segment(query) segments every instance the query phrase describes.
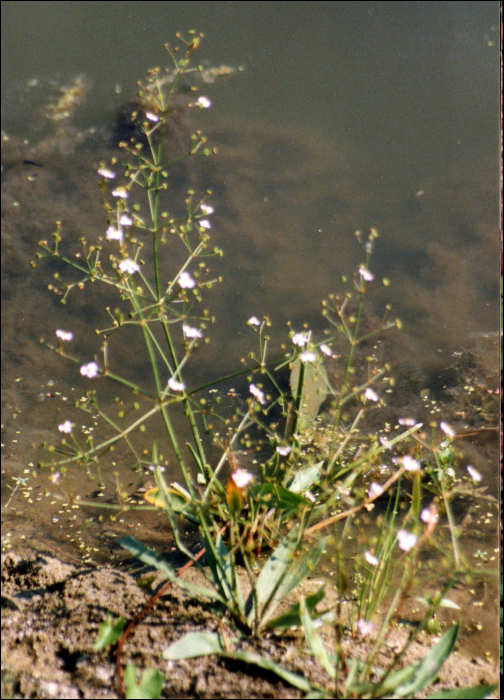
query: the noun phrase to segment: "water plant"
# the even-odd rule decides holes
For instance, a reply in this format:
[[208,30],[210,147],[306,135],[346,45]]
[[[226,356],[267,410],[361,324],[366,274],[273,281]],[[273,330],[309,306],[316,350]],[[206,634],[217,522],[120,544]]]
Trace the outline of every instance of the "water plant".
[[[98,174],[106,222],[95,243],[82,240],[82,250],[73,256],[64,251],[64,229],[58,224],[50,242],[42,240],[39,260],[57,259],[75,272],[66,282],[59,273],[52,288],[65,304],[71,292],[96,284],[106,285],[115,299],[107,308],[111,323],[97,332],[104,338],[99,353],[85,359],[70,351],[74,333],[57,328],[53,351],[78,365],[91,386],[76,406],[105,422],[112,434],[102,440],[79,436],[70,416],[57,427],[64,436],[59,445],[49,446],[52,459],[38,466],[51,469],[53,481],[76,467],[85,467],[91,479],[102,480],[100,464],[119,443],[130,449],[137,474],[152,473],[156,484],[144,495],[151,507],[165,510],[178,549],[200,571],[204,586],[184,581],[164,558],[130,536],[119,539],[123,547],[193,597],[211,599],[225,611],[236,640],[294,626],[303,627],[309,649],[328,674],[328,687],[317,686],[263,657],[231,649],[223,633],[194,633],[166,649],[165,659],[213,653],[259,665],[318,698],[332,692],[341,697],[411,696],[431,681],[454,644],[458,628],[450,629],[426,661],[407,671],[394,671],[407,648],[431,619],[455,580],[468,570],[460,557],[449,505],[453,489],[445,463],[447,454],[431,443],[421,423],[406,419],[397,434],[385,436],[359,429],[368,408],[382,404],[379,391],[392,385],[387,366],[380,369],[370,360],[363,375],[355,372],[356,349],[375,335],[401,324],[384,317],[375,327],[363,329],[365,295],[374,278],[369,268],[377,231],[358,237],[366,258],[351,280],[348,293],[325,300],[322,311],[334,330],[334,338],[316,339],[308,329],[290,331],[284,356],[269,358],[269,319],[252,317],[247,321],[259,347],[230,378],[246,377],[249,394],[232,417],[224,414],[222,406],[209,404],[208,390],[221,382],[220,376],[191,387],[191,368],[204,344],[205,330],[213,320],[202,306],[204,295],[220,280],[211,263],[222,254],[209,240],[215,204],[211,193],[188,189],[182,211],[165,207],[172,169],[185,159],[212,156],[212,149],[198,129],[186,141],[170,139],[175,117],[210,107],[210,99],[195,92],[200,67],[192,62],[202,36],[194,32],[177,47],[166,46],[175,67],[168,70],[153,69],[128,107],[126,137],[120,144],[124,157],[102,162]],[[315,540],[315,532],[341,522],[346,523],[339,535],[341,542],[351,519],[394,489],[394,496],[374,550],[363,555],[370,569],[360,585],[357,602],[346,621],[342,605],[346,587],[341,551],[336,547],[338,602],[336,610],[316,610],[324,597],[324,586],[280,611],[279,606],[315,568],[328,544],[328,536]],[[447,586],[428,606],[423,622],[377,681],[374,660],[411,587],[418,568],[420,548],[432,541],[438,517],[438,501],[443,504],[452,532],[454,567]],[[403,565],[404,573],[366,662],[346,660],[342,640],[347,631],[366,636],[372,618],[389,591],[391,567]],[[116,370],[111,341],[125,329],[136,331],[143,340],[151,376],[142,382]],[[326,427],[327,457],[306,450],[309,432],[325,396],[330,396]],[[131,406],[121,401],[117,418],[101,405],[98,385],[106,378],[132,391]],[[333,385],[322,360],[335,355],[331,344],[336,336],[347,339],[348,354],[340,384]],[[254,474],[238,466],[233,453],[242,445],[262,448],[263,458]],[[426,452],[435,457],[433,485],[437,492],[430,505],[422,509],[422,476]],[[314,627],[315,619],[329,619],[332,612],[337,641],[335,655],[329,654]],[[123,637],[124,621],[105,621],[97,648]],[[397,531],[400,480],[411,483],[411,504]],[[198,531],[202,546],[198,553],[187,547],[181,525],[188,520]],[[150,420],[159,420],[165,434],[155,432],[148,455],[135,442],[149,430]],[[182,483],[165,481],[166,449],[176,459]],[[151,674],[141,680],[144,696],[160,696],[160,678]],[[367,478],[369,473],[382,467],[387,454],[384,484]],[[124,676],[131,693],[136,692],[136,674],[130,666]],[[209,433],[222,451],[216,461],[209,456]],[[290,371],[290,390],[282,386],[278,372]],[[181,413],[187,424],[183,435],[176,428]],[[124,510],[138,507],[122,501],[113,507]],[[192,87],[186,94],[178,91],[183,80]],[[99,507],[95,502],[78,499],[74,502]]]

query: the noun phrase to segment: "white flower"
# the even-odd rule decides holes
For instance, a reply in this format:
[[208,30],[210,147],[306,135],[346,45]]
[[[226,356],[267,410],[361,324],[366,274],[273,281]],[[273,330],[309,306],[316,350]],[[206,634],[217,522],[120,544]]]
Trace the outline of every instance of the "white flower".
[[202,338],[203,334],[199,329],[183,324],[183,329],[184,335],[188,338]]
[[440,424],[440,426],[441,430],[448,436],[452,438],[456,437],[456,433],[455,431],[447,422],[443,421]]
[[369,487],[368,493],[368,497],[371,499],[379,497],[383,492],[383,487],[379,484],[375,482],[372,482]]
[[175,392],[180,392],[185,390],[185,384],[176,380],[173,376],[168,381],[168,385],[171,390]]
[[264,393],[254,384],[250,384],[249,389],[251,394],[256,397],[258,401],[262,404],[265,404],[266,402]]
[[374,279],[374,275],[368,270],[363,266],[360,266],[358,271],[360,275],[361,275],[363,279],[370,282]]
[[326,355],[330,357],[333,357],[332,353],[332,349],[326,344],[321,344],[319,347],[320,351]]
[[198,224],[201,228],[208,229],[206,230],[211,229],[211,224],[209,220],[207,219],[200,219],[198,220]]
[[65,331],[58,329],[55,333],[57,337],[61,339],[63,341],[71,341],[73,338],[73,334],[74,333]]
[[385,438],[384,437],[380,437],[379,439],[380,443],[388,449],[390,450],[393,446],[392,443]]
[[236,486],[240,489],[245,488],[254,478],[253,474],[243,469],[239,468],[231,474],[231,477]]
[[119,269],[123,272],[130,274],[136,273],[140,269],[138,264],[129,258],[126,259],[122,260],[119,264]]
[[306,499],[314,503],[316,502],[316,496],[313,494],[312,494],[310,490],[307,490],[304,495]]
[[357,627],[359,632],[362,637],[366,637],[370,635],[374,627],[373,623],[362,618],[360,618],[357,623]]
[[[54,484],[56,484],[59,480],[61,476],[61,472],[57,471],[50,477],[50,481]],[[52,520],[55,522],[58,522],[58,518],[56,518]]]
[[430,524],[434,524],[438,522],[438,515],[437,510],[434,504],[433,504],[428,508],[423,509],[420,516],[423,522]]
[[184,271],[180,275],[178,279],[178,283],[180,287],[185,289],[189,289],[193,288],[196,284],[195,280],[191,276],[189,273]]
[[202,108],[210,108],[212,104],[210,100],[205,96],[200,96],[196,102],[197,105]]
[[257,317],[253,316],[246,322],[250,325],[260,326],[261,324],[261,322]]
[[66,433],[71,433],[73,428],[73,424],[70,420],[66,420],[66,421],[58,426],[58,430],[61,432]]
[[305,351],[301,353],[299,357],[302,362],[312,362],[312,363],[316,361],[317,357],[315,353],[307,351]]
[[405,455],[402,459],[403,466],[406,471],[417,471],[420,469],[420,465],[418,461],[408,455]]
[[120,218],[119,221],[120,224],[126,226],[130,226],[133,224],[133,220],[127,214],[123,213]]
[[95,362],[91,362],[87,364],[80,367],[80,371],[81,375],[86,376],[89,378],[94,378],[98,376],[99,372],[99,365]]
[[157,115],[151,112],[146,112],[145,115],[148,120],[153,122],[157,122],[160,121],[160,117]]
[[283,456],[287,456],[290,453],[291,449],[289,446],[277,446],[276,448],[276,452]]
[[374,556],[369,550],[367,550],[364,555],[367,562],[373,566],[377,566],[379,563],[379,559]]
[[210,215],[214,213],[214,208],[208,204],[202,203],[200,206],[201,211],[205,214],[208,215]]
[[122,241],[123,237],[123,233],[120,227],[116,227],[112,225],[110,225],[107,230],[106,233],[106,238],[109,240],[117,240]]
[[416,420],[412,418],[399,418],[398,420],[398,424],[410,427],[415,425],[416,424]]
[[375,402],[379,401],[379,397],[374,390],[370,387],[368,387],[365,391],[364,395],[366,399]]
[[473,466],[469,465],[468,464],[467,469],[473,481],[477,482],[481,481],[483,477],[482,476]]
[[416,545],[418,539],[414,534],[409,532],[405,530],[400,530],[397,535],[398,541],[398,546],[403,550],[407,552]]
[[130,195],[129,194],[128,190],[124,187],[119,187],[117,188],[111,192],[112,196],[117,197],[126,198]]
[[308,333],[296,333],[292,338],[292,343],[297,346],[302,347],[308,343],[310,334]]
[[113,171],[106,168],[101,168],[98,170],[98,174],[107,179],[113,179],[116,177],[116,173]]

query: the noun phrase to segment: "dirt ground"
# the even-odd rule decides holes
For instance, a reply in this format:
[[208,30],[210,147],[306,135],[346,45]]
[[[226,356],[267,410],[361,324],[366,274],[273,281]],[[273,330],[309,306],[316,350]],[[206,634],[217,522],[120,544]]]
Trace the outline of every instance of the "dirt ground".
[[[89,568],[66,563],[47,554],[27,551],[23,553],[7,553],[2,556],[2,698],[119,698],[114,649],[97,652],[92,649],[100,625],[109,613],[130,619],[145,605],[146,597],[134,581],[138,576],[129,566],[118,568]],[[163,698],[295,698],[304,696],[303,692],[287,684],[270,673],[248,665],[211,656],[179,661],[162,661],[162,653],[168,645],[191,630],[218,631],[222,612],[208,603],[191,600],[177,588],[171,588],[137,627],[125,646],[124,663],[134,663],[139,670],[157,668],[164,674]],[[269,635],[260,641],[241,641],[234,650],[248,650],[262,655],[330,690],[328,678],[317,662],[303,651],[303,641],[300,635],[289,633],[282,636]],[[455,651],[441,670],[438,681],[429,691],[499,682],[497,667],[481,659]],[[392,633],[378,661],[380,666],[392,658],[397,646],[408,632],[398,626]],[[404,660],[406,666],[424,656],[433,640],[425,634],[409,651]],[[364,657],[370,643],[348,637],[343,641],[347,658]],[[334,642],[331,627],[326,627],[323,635],[327,646]],[[312,580],[305,585],[304,593],[319,583]],[[190,571],[183,575],[194,579],[199,575]],[[234,633],[228,628],[230,638]]]

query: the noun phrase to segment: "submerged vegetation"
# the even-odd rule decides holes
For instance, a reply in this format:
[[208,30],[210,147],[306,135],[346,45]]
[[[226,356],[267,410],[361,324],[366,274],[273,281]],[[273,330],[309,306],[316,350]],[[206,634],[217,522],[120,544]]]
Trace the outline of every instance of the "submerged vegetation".
[[[223,251],[211,244],[212,216],[219,200],[209,191],[186,190],[184,203],[167,204],[172,172],[185,159],[212,156],[213,149],[198,129],[186,140],[179,131],[195,111],[211,107],[210,100],[196,90],[201,69],[193,60],[202,36],[192,32],[178,47],[167,46],[174,68],[150,70],[135,99],[123,107],[115,134],[125,157],[102,162],[97,177],[105,214],[103,230],[93,242],[82,239],[82,248],[75,256],[66,252],[64,226],[58,223],[51,240],[40,241],[39,261],[57,259],[62,266],[50,288],[67,304],[75,291],[85,294],[91,284],[105,284],[110,291],[109,325],[96,331],[103,341],[94,357],[83,357],[71,349],[76,340],[71,330],[55,329],[54,351],[77,366],[90,387],[75,406],[107,425],[110,434],[103,441],[80,433],[71,413],[58,427],[63,436],[59,444],[47,446],[51,457],[38,466],[49,471],[53,483],[73,469],[86,469],[90,479],[102,482],[101,465],[120,444],[129,450],[139,482],[151,474],[157,483],[144,494],[148,505],[165,511],[177,548],[200,573],[204,585],[187,581],[163,557],[132,537],[122,537],[120,544],[146,565],[164,573],[169,585],[178,586],[195,599],[210,600],[223,618],[218,632],[191,633],[168,647],[163,658],[170,660],[212,654],[260,666],[313,697],[413,697],[432,682],[457,641],[458,623],[445,631],[420,663],[401,667],[407,650],[425,629],[434,636],[441,632],[435,614],[441,606],[453,606],[448,594],[457,581],[471,576],[471,567],[462,555],[451,502],[463,486],[453,467],[455,431],[444,420],[434,429],[407,416],[373,431],[362,427],[369,412],[377,416],[394,384],[389,365],[380,366],[371,350],[364,365],[357,366],[356,351],[382,333],[401,326],[399,319],[367,319],[364,300],[375,282],[371,258],[379,233],[357,234],[364,262],[346,283],[347,292],[331,295],[321,305],[330,330],[320,340],[307,328],[289,330],[282,357],[269,355],[271,321],[253,316],[247,322],[256,347],[229,379],[245,378],[249,390],[232,417],[221,397],[212,401],[210,392],[223,381],[211,376],[200,386],[192,387],[193,368],[205,346],[207,329],[214,320],[202,304],[219,282],[217,262]],[[426,549],[443,560],[445,582],[434,595],[421,598],[426,613],[386,668],[377,669],[376,660],[415,585]],[[316,657],[327,677],[326,684],[315,683],[262,656],[240,649],[241,639],[260,639],[294,627],[304,630],[307,653]],[[112,343],[124,332],[136,331],[143,340],[151,374],[141,382],[116,368]],[[377,535],[362,543],[351,557],[342,545],[357,514],[372,512],[378,503],[388,503]],[[338,603],[324,607],[326,583],[308,595],[299,595],[299,584],[314,572],[323,554],[331,556]],[[143,674],[139,691],[135,669],[129,665],[124,675],[128,696],[160,697],[163,678],[159,672]],[[131,630],[122,619],[103,622],[96,648],[119,642],[118,671],[122,689],[121,650]],[[99,384],[107,378],[131,392],[130,404],[119,398],[117,416],[102,407]],[[346,658],[342,642],[347,635],[375,640],[366,659]],[[257,467],[250,471],[239,466],[235,453],[242,449],[257,451]],[[202,547],[195,553],[183,538],[187,521],[197,530]],[[345,341],[347,350],[336,382],[327,369]],[[322,623],[335,629],[335,647],[329,650],[317,628]],[[181,479],[168,483],[164,476],[176,460]],[[466,689],[449,697],[484,697],[481,690]],[[450,533],[449,544],[439,534],[439,518],[445,519]],[[119,488],[117,510],[141,508],[123,500]],[[148,453],[136,442],[152,431]],[[354,569],[356,588],[349,592],[348,572]],[[97,502],[75,499],[76,504],[105,508]],[[474,468],[468,474],[475,484],[482,478]],[[323,430],[316,418],[323,403]],[[178,428],[181,416],[187,423],[184,433]],[[289,387],[279,378],[289,374]]]

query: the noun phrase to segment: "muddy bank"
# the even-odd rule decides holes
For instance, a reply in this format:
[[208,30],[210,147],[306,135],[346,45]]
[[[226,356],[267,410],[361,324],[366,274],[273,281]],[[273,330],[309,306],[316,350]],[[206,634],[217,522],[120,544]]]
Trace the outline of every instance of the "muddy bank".
[[[113,650],[93,651],[99,625],[109,613],[131,619],[147,601],[137,584],[129,561],[119,568],[85,568],[64,563],[42,552],[36,553],[27,550],[21,554],[2,555],[2,673],[2,697],[25,698],[118,698],[115,660]],[[125,647],[124,661],[134,663],[138,670],[157,668],[164,674],[163,697],[212,698],[299,698],[305,694],[271,674],[251,666],[211,656],[181,661],[162,662],[162,653],[167,646],[187,632],[195,630],[218,631],[223,612],[209,603],[192,601],[175,588],[171,588],[139,625]],[[317,662],[303,652],[304,641],[300,635],[291,633],[283,636],[268,635],[261,641],[242,641],[232,650],[245,650],[260,654],[326,688],[331,688],[327,677]],[[439,681],[429,691],[498,682],[497,665],[457,652],[450,657],[441,671]],[[395,628],[377,661],[380,666],[391,660],[397,646],[406,635],[405,628]],[[347,635],[344,642],[346,658],[364,658],[371,643],[352,639]],[[403,663],[407,665],[424,656],[432,643],[432,637],[424,635],[409,651]],[[334,643],[333,630],[327,626],[321,634],[330,650]],[[303,594],[317,587],[317,580],[303,584]],[[235,634],[226,623],[225,628],[230,638]],[[195,579],[199,576],[190,571],[183,575]]]

